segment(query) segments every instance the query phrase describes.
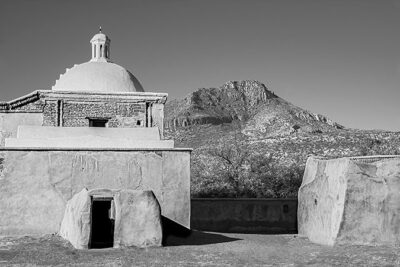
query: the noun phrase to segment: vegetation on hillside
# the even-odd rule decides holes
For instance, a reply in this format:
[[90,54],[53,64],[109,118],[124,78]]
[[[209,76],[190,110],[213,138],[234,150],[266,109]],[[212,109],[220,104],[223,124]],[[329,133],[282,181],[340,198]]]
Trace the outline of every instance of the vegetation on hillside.
[[167,102],[165,110],[166,114],[165,136],[174,140],[178,147],[193,147],[191,170],[192,197],[272,198],[286,198],[297,197],[297,192],[301,183],[307,158],[311,156],[330,158],[375,155],[400,155],[400,133],[375,130],[359,130],[346,128],[321,115],[304,110],[282,99],[267,89],[265,85],[257,81],[241,81],[237,82],[229,82],[218,88],[199,89],[183,99]]
[[388,137],[378,135],[374,137],[350,134],[345,139],[341,134],[331,135],[331,139],[315,137],[308,135],[305,141],[301,138],[293,140],[284,140],[267,144],[261,143],[254,143],[250,145],[248,141],[243,140],[239,141],[234,138],[226,142],[196,149],[193,154],[191,167],[192,179],[192,197],[208,197],[215,198],[219,197],[246,198],[296,198],[298,190],[301,184],[307,158],[312,155],[327,158],[334,158],[348,156],[393,155],[400,155],[400,137],[396,135]]
[[211,197],[252,198],[288,198],[297,197],[297,192],[302,180],[305,165],[292,163],[288,166],[279,164],[273,154],[254,153],[247,146],[234,141],[233,143],[223,144],[213,148],[209,148],[192,158],[192,197]]

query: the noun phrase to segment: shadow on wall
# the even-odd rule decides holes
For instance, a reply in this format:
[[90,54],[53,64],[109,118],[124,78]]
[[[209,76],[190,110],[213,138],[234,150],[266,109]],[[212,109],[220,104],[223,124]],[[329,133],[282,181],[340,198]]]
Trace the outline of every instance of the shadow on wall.
[[194,230],[190,230],[186,228],[163,216],[162,215],[163,238],[162,246],[170,246],[193,245],[200,245],[215,244],[235,241],[242,239],[232,238],[228,237],[221,234],[208,233]]

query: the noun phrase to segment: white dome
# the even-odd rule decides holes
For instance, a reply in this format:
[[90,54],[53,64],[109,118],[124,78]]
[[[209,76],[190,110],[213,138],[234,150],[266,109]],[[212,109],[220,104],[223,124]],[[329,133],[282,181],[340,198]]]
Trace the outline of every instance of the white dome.
[[76,91],[89,91],[114,92],[144,92],[143,87],[133,74],[124,68],[114,63],[106,62],[89,61],[85,63],[77,65],[67,70],[65,74],[61,75],[52,88],[53,90]]

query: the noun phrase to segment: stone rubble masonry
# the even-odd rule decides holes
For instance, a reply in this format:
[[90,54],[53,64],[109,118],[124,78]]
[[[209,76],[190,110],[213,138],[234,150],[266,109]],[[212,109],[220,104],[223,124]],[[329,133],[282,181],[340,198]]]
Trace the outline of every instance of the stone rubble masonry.
[[[65,102],[63,105],[63,126],[68,127],[83,127],[88,126],[88,118],[109,118],[108,127],[112,128],[127,127],[145,127],[146,111],[146,103],[129,103],[107,102],[88,102]],[[55,126],[53,120],[51,120],[47,123],[45,115],[45,126]],[[57,110],[48,118],[56,118]]]
[[307,160],[305,172],[298,196],[298,230],[300,235],[306,236],[313,242],[328,245],[333,245],[337,243],[360,244],[372,244],[377,245],[381,244],[400,245],[400,156],[372,156],[368,157],[343,158],[328,160],[319,159],[311,157]]
[[43,110],[43,126],[58,126],[57,123],[58,122],[57,117],[58,113],[57,106],[57,101],[55,100],[52,101],[50,100],[46,101],[43,102],[45,102]]
[[[107,127],[114,128],[155,127],[159,127],[161,136],[163,136],[164,105],[168,94],[160,93],[148,93],[144,92],[122,93],[78,92],[43,90],[39,90],[9,102],[0,103],[0,114],[3,121],[11,120],[15,119],[8,114],[19,114],[27,119],[21,119],[28,122],[30,117],[36,122],[27,125],[49,126],[82,127],[89,127],[89,119],[108,119]],[[1,128],[1,136],[15,136],[15,127],[11,127],[14,129],[11,132],[5,128]],[[36,117],[38,113],[43,115],[39,125]],[[0,144],[4,144],[4,138],[1,138]]]

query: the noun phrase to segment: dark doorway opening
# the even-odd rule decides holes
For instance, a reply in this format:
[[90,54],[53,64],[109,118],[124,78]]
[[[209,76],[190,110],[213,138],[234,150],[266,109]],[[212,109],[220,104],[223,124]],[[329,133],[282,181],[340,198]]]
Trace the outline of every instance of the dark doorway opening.
[[113,198],[92,198],[91,205],[91,233],[89,243],[89,248],[106,248],[113,247],[114,227],[114,215]]

